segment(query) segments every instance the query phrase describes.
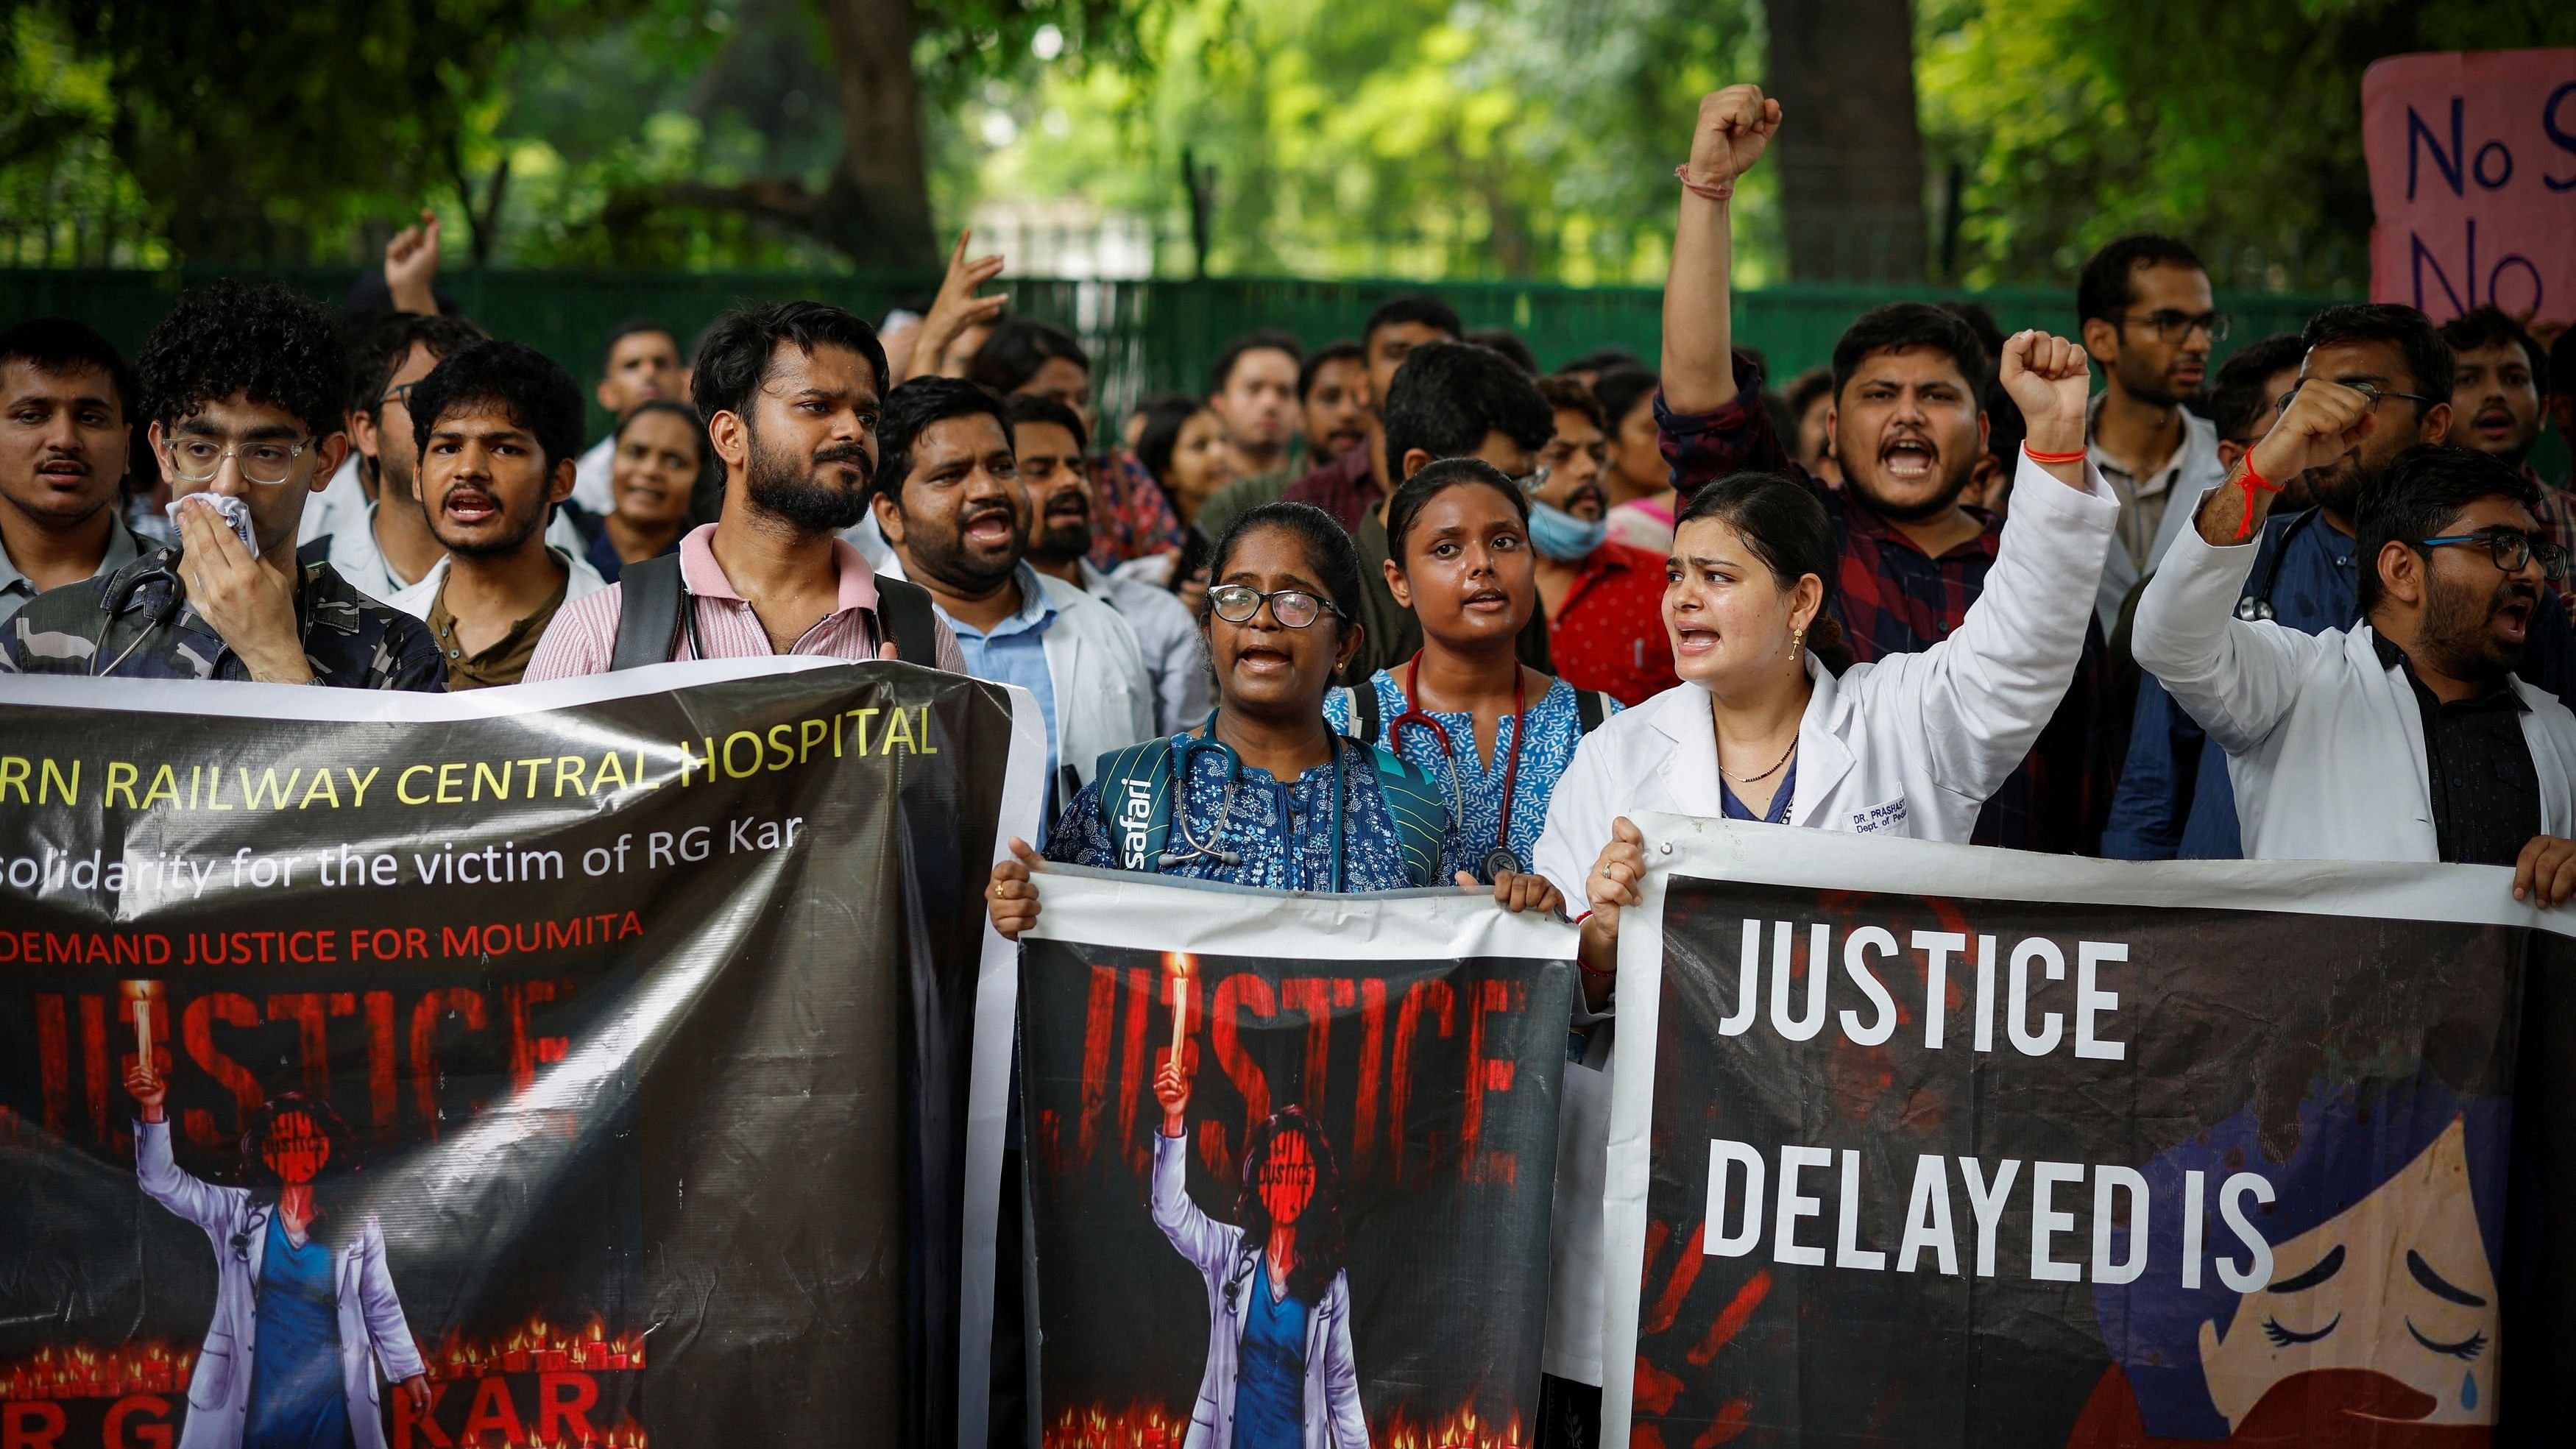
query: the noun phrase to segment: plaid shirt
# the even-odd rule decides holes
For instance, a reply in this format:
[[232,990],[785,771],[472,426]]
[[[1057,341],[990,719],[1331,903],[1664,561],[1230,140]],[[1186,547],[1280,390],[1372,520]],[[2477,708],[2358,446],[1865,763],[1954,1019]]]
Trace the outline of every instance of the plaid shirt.
[[[2547,483],[2527,464],[2522,468],[2523,476],[2539,491],[2540,501],[2533,511],[2544,535],[2564,548],[2576,550],[2576,496],[2566,488]],[[2576,613],[2576,569],[2571,569],[2568,575],[2554,582],[2553,586],[2570,607],[2571,613]]]
[[[1674,415],[1658,393],[1654,404],[1663,455],[1683,501],[1705,483],[1742,471],[1774,471],[1807,484],[1823,503],[1840,544],[1840,565],[1830,609],[1857,661],[1922,650],[1955,632],[1978,597],[1998,552],[2002,521],[1977,510],[1983,532],[1935,559],[1849,491],[1831,491],[1787,456],[1759,402],[1760,370],[1739,352],[1734,363],[1739,396],[1725,406],[1705,414]],[[2068,694],[2027,758],[1987,802],[1971,840],[1975,844],[2064,853],[2094,853],[2125,742],[2108,707],[2109,674],[2102,635],[2097,622],[2088,628],[2085,651]],[[2069,607],[2092,608],[2089,595]]]
[[1134,453],[1123,447],[1092,461],[1094,543],[1088,560],[1106,573],[1131,559],[1178,549],[1182,542],[1182,527],[1164,489],[1149,474]]

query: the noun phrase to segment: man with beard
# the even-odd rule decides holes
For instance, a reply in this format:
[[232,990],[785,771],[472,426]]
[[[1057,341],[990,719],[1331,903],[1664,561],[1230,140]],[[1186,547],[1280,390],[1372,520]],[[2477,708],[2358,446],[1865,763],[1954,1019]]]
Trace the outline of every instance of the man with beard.
[[[410,399],[417,386],[442,360],[482,340],[488,334],[463,316],[395,313],[352,329],[352,388],[347,420],[360,498],[321,534],[302,534],[306,548],[317,546],[339,574],[363,593],[387,602],[426,576],[443,553],[416,494],[417,454]],[[328,487],[308,516],[332,497]]]
[[[685,535],[678,554],[629,566],[617,584],[560,608],[528,667],[529,681],[601,673],[618,666],[622,632],[638,658],[733,658],[793,654],[853,660],[906,657],[912,662],[964,673],[958,643],[915,586],[874,576],[857,549],[834,536],[860,517],[877,474],[878,428],[886,377],[885,357],[870,325],[841,308],[803,301],[742,308],[725,314],[709,329],[692,370],[692,396],[727,475],[720,518]],[[651,628],[622,629],[630,590],[659,596],[667,582],[676,601],[668,630],[662,629],[657,603]],[[908,632],[907,611],[929,641],[925,658],[898,649],[894,639]],[[675,577],[657,583],[657,568],[675,559]]]
[[1602,691],[1632,707],[1678,682],[1660,612],[1665,579],[1664,558],[1607,538],[1607,498],[1601,480],[1608,452],[1604,411],[1588,387],[1571,377],[1542,378],[1537,387],[1553,412],[1554,434],[1538,455],[1540,469],[1528,525],[1543,615],[1548,620],[1550,653],[1557,675],[1579,689]]
[[1048,779],[1056,782],[1060,762],[1077,781],[1053,803],[1060,804],[1089,779],[1098,757],[1153,735],[1155,698],[1136,636],[1116,611],[1073,584],[1039,575],[1024,558],[1033,516],[1018,476],[1011,427],[1002,399],[981,385],[958,379],[926,377],[911,380],[887,395],[882,428],[882,482],[872,498],[876,521],[904,577],[924,588],[963,651],[965,672],[979,679],[1021,686],[1035,697],[1048,731]]
[[559,365],[522,343],[483,340],[441,361],[410,393],[413,442],[418,458],[417,503],[443,554],[421,581],[387,601],[428,624],[445,662],[450,691],[516,684],[560,606],[605,587],[594,572],[545,542],[544,529],[552,506],[571,495],[584,417],[577,384]]
[[[2536,622],[2559,614],[2547,585],[2568,566],[2566,552],[2538,531],[2534,487],[2494,456],[2442,443],[2408,447],[2360,491],[2356,516],[2361,624],[2311,635],[2235,613],[2275,478],[2342,471],[2372,434],[2404,422],[2394,388],[2331,376],[2312,362],[2277,425],[2197,511],[2195,530],[2177,541],[2140,602],[2136,654],[2227,752],[2249,857],[2417,861],[2512,866],[2514,898],[2554,907],[2576,892],[2576,714],[2544,690],[2514,677]],[[2419,421],[2449,406],[2427,397]]]
[[127,464],[135,390],[131,371],[111,345],[80,322],[48,316],[0,330],[0,624],[44,590],[114,571],[143,554],[147,546],[123,521],[118,508]]
[[[2517,470],[2540,491],[2535,511],[2546,534],[2564,548],[2576,544],[2576,499],[2564,489],[2545,483],[2527,461],[2539,438],[2545,419],[2543,400],[2548,395],[2550,375],[2546,351],[2514,319],[2490,304],[2459,314],[2439,330],[2455,357],[2450,442],[2489,454]],[[2576,611],[2576,580],[2556,580],[2561,599]]]
[[2226,475],[2218,459],[2216,428],[2182,404],[2202,388],[2211,347],[2226,336],[2227,320],[2217,312],[2207,271],[2190,247],[2173,238],[2143,234],[2118,238],[2092,255],[2080,273],[2076,299],[2084,347],[2103,372],[2105,388],[2092,400],[2087,448],[2095,465],[2123,502],[2120,527],[2097,594],[2096,614],[2105,632],[2115,628],[2125,598],[2184,526],[2193,501]]
[[[1830,433],[1845,485],[1831,490],[1791,459],[1760,401],[1760,366],[1731,348],[1731,199],[1735,178],[1758,159],[1780,122],[1773,102],[1758,135],[1726,132],[1728,110],[1714,94],[1703,101],[1688,164],[1664,305],[1662,388],[1654,413],[1681,503],[1707,482],[1747,470],[1785,474],[1813,487],[1835,529],[1842,564],[1831,609],[1858,661],[1923,650],[1956,631],[1979,595],[1998,552],[2003,522],[1958,503],[1986,449],[1987,424],[1979,403],[1986,351],[1967,321],[1926,303],[1892,303],[1856,318],[1833,349]],[[1988,801],[1972,837],[1975,844],[2063,852],[2092,850],[2108,803],[2116,731],[2104,717],[2107,673],[2099,625],[2091,630],[2073,685],[2031,754]]]
[[1033,526],[1025,559],[1039,574],[1074,586],[1117,611],[1135,634],[1154,695],[1156,732],[1167,735],[1198,725],[1212,708],[1212,680],[1194,617],[1173,592],[1139,579],[1104,573],[1086,559],[1091,547],[1091,488],[1085,465],[1088,432],[1072,409],[1051,398],[1021,396],[1007,402],[1019,482]]
[[1397,297],[1377,307],[1367,320],[1362,339],[1368,392],[1363,419],[1366,442],[1304,474],[1280,495],[1286,500],[1311,503],[1326,510],[1357,536],[1364,516],[1379,506],[1401,480],[1401,458],[1386,458],[1382,419],[1397,371],[1414,349],[1439,341],[1460,341],[1464,328],[1453,308],[1427,294]]

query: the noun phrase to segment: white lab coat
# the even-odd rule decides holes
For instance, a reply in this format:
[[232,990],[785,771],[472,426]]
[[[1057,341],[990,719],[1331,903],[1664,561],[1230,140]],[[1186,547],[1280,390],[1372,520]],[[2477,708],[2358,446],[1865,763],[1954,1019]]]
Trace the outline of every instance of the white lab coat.
[[[382,601],[390,607],[424,621],[428,618],[450,566],[450,556],[442,556],[423,579]],[[567,568],[566,594],[563,602],[567,604],[603,589],[607,585],[587,558],[550,544],[549,549]]]
[[[1792,825],[1965,843],[1985,802],[2027,754],[2066,694],[2081,658],[2092,603],[2121,504],[2088,462],[2081,493],[2026,459],[2021,461],[1996,562],[1958,630],[1926,650],[1855,664],[1837,679],[1811,653],[1805,663],[1814,689],[1799,728],[1790,820]],[[1583,741],[1555,790],[1532,864],[1580,911],[1588,876],[1619,817],[1641,809],[1720,818],[1722,784],[1709,694],[1701,685],[1686,682],[1608,720]],[[1580,1216],[1558,1228],[1552,1297],[1548,1371],[1589,1383],[1600,1383],[1601,1203],[1595,1194]],[[1600,1177],[1613,1061],[1597,1042],[1583,1064],[1567,1064],[1565,1128],[1560,1170]]]
[[[2310,635],[2270,622],[2239,621],[2233,613],[2258,545],[2214,546],[2193,530],[2176,541],[2139,602],[2133,633],[2134,656],[2225,751],[2248,859],[2439,860],[2420,708],[2402,667],[2382,667],[2368,624]],[[2557,698],[2517,678],[2512,682],[2527,707],[2520,722],[2538,779],[2542,833],[2576,836],[2576,718]]]
[[[1186,1192],[1187,1141],[1155,1132],[1151,1209],[1156,1226],[1205,1279],[1210,1326],[1207,1362],[1183,1449],[1227,1449],[1232,1443],[1238,1352],[1246,1318],[1238,1306],[1249,1292],[1269,1292],[1258,1244],[1245,1244],[1243,1228],[1209,1219]],[[1368,1433],[1358,1391],[1350,1328],[1350,1297],[1347,1272],[1337,1272],[1322,1299],[1309,1313],[1304,1353],[1303,1440],[1306,1449],[1368,1449]],[[1226,1291],[1229,1281],[1237,1286],[1231,1300]]]
[[[217,1303],[191,1379],[178,1449],[236,1449],[242,1442],[253,1377],[257,1321],[256,1298],[272,1206],[257,1201],[249,1189],[211,1185],[178,1168],[173,1157],[169,1123],[135,1123],[137,1175],[144,1194],[207,1232],[218,1267]],[[357,1449],[385,1449],[377,1370],[381,1366],[384,1382],[399,1382],[426,1372],[389,1276],[380,1226],[368,1217],[353,1243],[333,1252],[342,1384]]]

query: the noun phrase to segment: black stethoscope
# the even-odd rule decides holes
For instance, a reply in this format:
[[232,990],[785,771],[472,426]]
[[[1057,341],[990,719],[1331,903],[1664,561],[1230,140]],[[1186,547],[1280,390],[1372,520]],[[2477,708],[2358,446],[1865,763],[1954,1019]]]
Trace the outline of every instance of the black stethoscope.
[[2291,545],[2322,510],[2313,506],[2294,517],[2285,528],[2267,565],[2260,590],[2239,600],[2234,610],[2234,617],[2244,622],[2267,622],[2276,620],[2276,612],[2271,600]]
[[[106,599],[103,612],[110,621],[131,604],[136,593],[156,579],[167,581],[170,590],[163,602],[146,621],[141,631],[104,669],[110,675],[150,638],[175,620],[185,603],[183,585],[175,570],[181,553],[176,547],[164,546],[155,551],[151,565],[120,584]],[[94,678],[100,676],[99,651],[93,650],[89,675]]]
[[[1181,839],[1183,850],[1166,849],[1156,860],[1157,870],[1167,870],[1200,858],[1231,869],[1244,863],[1241,854],[1223,847],[1222,838],[1243,773],[1239,754],[1215,736],[1216,711],[1212,710],[1199,732],[1181,736],[1171,748],[1174,783],[1172,801],[1174,833]],[[1212,824],[1213,839],[1203,843],[1191,828],[1187,808],[1190,757],[1195,751],[1206,748],[1217,749],[1226,767],[1225,783]],[[1332,807],[1330,894],[1344,892],[1345,868],[1346,753],[1338,736],[1326,731],[1333,744],[1335,770]]]
[[[1524,868],[1509,840],[1518,764],[1528,724],[1526,700],[1526,675],[1516,663],[1514,722],[1507,754],[1497,844],[1484,855],[1480,872],[1489,884],[1505,871],[1520,873]],[[1453,741],[1440,720],[1418,707],[1418,674],[1421,657],[1419,650],[1409,665],[1405,683],[1407,709],[1388,723],[1388,743],[1401,755],[1401,731],[1408,725],[1428,727],[1440,742],[1453,802],[1453,826],[1465,829],[1464,800]]]

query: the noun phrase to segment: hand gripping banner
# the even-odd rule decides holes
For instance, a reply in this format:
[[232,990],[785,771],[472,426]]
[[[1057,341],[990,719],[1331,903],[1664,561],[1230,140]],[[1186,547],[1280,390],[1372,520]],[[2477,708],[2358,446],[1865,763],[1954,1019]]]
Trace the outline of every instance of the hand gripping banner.
[[2568,1306],[2568,925],[2511,901],[2502,869],[2263,862],[2141,866],[1641,815],[1651,879],[1622,924],[1609,1192],[1610,1311],[1605,1440],[1645,1449],[1728,1443],[1925,1445],[2484,1444],[2563,1422]]
[[1043,914],[1024,947],[1022,988],[1035,1436],[1048,1449],[1217,1449],[1247,1442],[1503,1449],[1532,1442],[1547,1297],[1551,1196],[1573,977],[1573,933],[1560,921],[1501,913],[1487,897],[1440,891],[1339,898],[1164,884],[1136,876],[1052,868],[1040,877]]
[[1001,830],[1028,831],[1044,747],[1023,696],[908,665],[681,664],[594,679],[445,697],[215,684],[0,680],[0,1442],[14,1446],[445,1446],[981,1443],[998,1144],[1012,1009],[1010,955],[984,925],[980,893]]

